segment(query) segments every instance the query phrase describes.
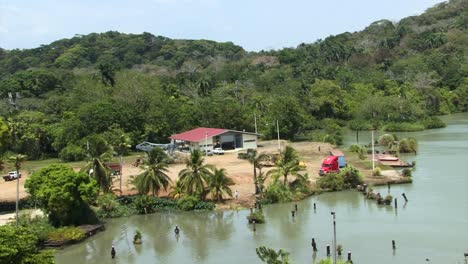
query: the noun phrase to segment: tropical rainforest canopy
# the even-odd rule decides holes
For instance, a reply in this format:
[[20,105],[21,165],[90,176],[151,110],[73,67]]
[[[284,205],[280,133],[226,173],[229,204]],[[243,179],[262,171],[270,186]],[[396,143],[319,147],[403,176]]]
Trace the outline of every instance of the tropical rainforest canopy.
[[347,32],[308,44],[303,43],[294,48],[255,52],[249,52],[230,42],[222,43],[206,40],[176,40],[150,34],[125,34],[113,31],[76,36],[70,39],[63,39],[32,49],[0,50],[0,152],[9,151],[26,154],[33,159],[49,157],[65,157],[69,160],[84,158],[87,137],[99,135],[113,145],[118,145],[124,134],[134,144],[144,141],[167,142],[170,135],[201,126],[254,131],[254,115],[257,119],[258,131],[268,138],[275,137],[277,120],[279,121],[281,137],[295,140],[316,130],[332,136],[340,127],[348,125],[356,130],[378,127],[390,130],[401,124],[423,129],[436,126],[432,116],[468,110],[468,80],[467,76],[468,22],[467,0],[454,0],[431,7],[422,15],[405,18],[398,22],[383,20],[374,22],[362,31],[351,33]]

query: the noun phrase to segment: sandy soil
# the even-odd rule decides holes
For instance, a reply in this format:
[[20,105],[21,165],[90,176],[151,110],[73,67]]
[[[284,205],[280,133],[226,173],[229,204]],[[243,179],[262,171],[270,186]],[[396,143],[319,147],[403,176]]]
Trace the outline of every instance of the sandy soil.
[[[217,206],[223,208],[248,207],[252,206],[255,200],[253,178],[253,167],[248,161],[237,158],[238,151],[232,151],[219,156],[215,155],[210,157],[206,157],[206,162],[220,168],[225,168],[227,173],[234,181],[235,185],[231,187],[233,191],[237,190],[239,194],[239,199],[230,199]],[[306,165],[306,170],[309,174],[311,181],[315,182],[318,177],[318,172],[321,162],[328,154],[332,146],[327,143],[308,142],[286,143],[284,140],[281,144],[282,148],[287,144],[295,148],[299,153],[303,161]],[[128,182],[129,178],[142,172],[142,169],[134,166],[129,162],[124,164],[123,168],[122,187],[124,194],[137,193]],[[0,179],[0,200],[12,201],[16,199],[16,181],[5,182]],[[260,142],[259,152],[277,152],[277,141]],[[178,178],[178,173],[186,166],[183,164],[171,164],[169,167],[169,176],[175,182]],[[23,176],[20,180],[19,194],[21,198],[28,196],[23,187],[25,181],[29,176],[27,172],[22,171]],[[366,178],[371,178],[369,169],[366,171],[360,168]],[[118,179],[114,184],[115,188],[120,188]],[[394,172],[389,172],[391,178],[397,177]],[[263,168],[262,171],[266,172],[271,168]],[[166,192],[159,195],[166,195]],[[78,167],[73,169],[79,170]]]

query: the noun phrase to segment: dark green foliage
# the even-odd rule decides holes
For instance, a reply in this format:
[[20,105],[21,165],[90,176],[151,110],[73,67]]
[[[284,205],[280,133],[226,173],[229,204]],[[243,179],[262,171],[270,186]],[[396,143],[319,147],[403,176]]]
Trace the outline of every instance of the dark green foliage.
[[424,124],[425,129],[429,129],[440,128],[446,127],[446,125],[443,121],[436,117],[428,117],[422,121],[423,126]]
[[85,160],[86,156],[85,150],[81,147],[73,144],[70,144],[61,150],[58,156],[58,158],[65,162],[78,161]]
[[32,174],[27,180],[25,184],[25,188],[30,195],[32,200],[37,201],[39,206],[47,213],[52,224],[56,226],[90,224],[96,223],[97,219],[93,211],[89,208],[89,203],[94,202],[97,196],[98,190],[96,182],[86,174],[74,172],[72,168],[64,165],[51,165]]
[[186,196],[184,197],[183,197],[177,201],[177,209],[184,210],[184,211],[199,210],[212,210],[215,208],[215,204],[211,202],[208,202],[202,201],[196,197],[192,196]]
[[97,202],[98,209],[96,213],[99,218],[115,218],[124,216],[128,216],[136,213],[134,207],[124,205],[119,202],[114,194],[105,194],[98,197]]
[[[37,201],[32,200],[30,197],[25,197],[27,198],[21,198],[19,201],[19,208],[22,209],[30,209],[35,207],[36,204],[37,206]],[[16,202],[14,201],[0,201],[0,212],[15,211]]]
[[[85,147],[86,142],[81,139],[100,133],[112,146],[117,147],[115,139],[124,134],[132,146],[143,141],[165,143],[170,135],[201,126],[254,131],[254,115],[257,120],[258,131],[267,139],[277,138],[277,120],[281,139],[322,141],[338,145],[342,142],[341,127],[346,125],[356,131],[379,128],[389,131],[414,131],[445,126],[432,116],[468,110],[467,48],[466,1],[453,0],[435,6],[422,15],[409,17],[397,22],[385,20],[376,21],[362,31],[340,34],[294,48],[248,53],[233,43],[221,43],[205,40],[175,40],[147,33],[137,34],[126,34],[113,31],[76,36],[70,39],[62,39],[36,49],[2,50],[0,56],[0,115],[6,124],[0,125],[0,152],[11,151],[28,155],[29,160],[60,156],[64,160],[79,159],[78,150],[71,146]],[[10,104],[7,98],[10,91],[15,104]]]
[[338,173],[328,173],[318,179],[317,184],[321,189],[335,191],[340,191],[344,189],[345,187],[344,179],[342,175]]
[[69,226],[70,227],[64,227],[58,228],[52,231],[48,234],[48,240],[53,241],[59,242],[60,241],[68,241],[72,243],[78,242],[82,240],[85,236],[84,231],[77,227],[73,227]]
[[[40,216],[32,217],[32,216],[28,214],[23,214],[25,215],[20,215],[19,221],[19,225],[23,227],[27,228],[38,238],[38,242],[41,243],[47,240],[49,236],[49,233],[55,229],[49,222],[47,218],[45,217],[38,217]],[[15,223],[11,223],[12,226]]]
[[348,166],[340,170],[339,174],[343,176],[344,183],[346,188],[353,188],[363,183],[363,179],[362,175],[360,171],[354,167],[350,165],[348,165]]
[[38,239],[29,229],[22,227],[14,227],[10,225],[0,226],[0,263],[5,263],[32,264],[32,263],[39,264],[52,264],[56,262],[52,251],[39,251],[39,248],[37,247]]
[[274,250],[270,248],[267,248],[263,246],[256,248],[256,252],[261,261],[266,263],[269,264],[290,264],[289,257],[289,253],[281,249],[277,251]]
[[124,206],[134,208],[135,211],[140,214],[153,213],[159,210],[163,210],[176,209],[187,211],[192,210],[212,210],[215,208],[215,204],[211,202],[206,202],[192,196],[186,196],[178,200],[178,201],[165,198],[154,197],[143,195],[138,195],[134,196],[125,196],[119,198],[119,202]]
[[412,132],[421,131],[425,129],[425,127],[423,124],[419,123],[389,123],[383,126],[382,130],[390,132]]
[[334,191],[338,191],[349,188],[353,188],[358,185],[363,183],[362,175],[359,170],[352,166],[348,165],[348,166],[342,169],[337,173],[329,173],[319,178],[317,182],[318,186],[322,189]]
[[261,224],[265,223],[265,217],[262,211],[260,210],[256,210],[252,212],[247,216],[247,219],[251,224],[254,220],[255,222],[256,223]]
[[264,192],[264,196],[263,203],[270,204],[268,203],[288,202],[293,201],[294,197],[293,194],[290,189],[286,186],[278,182],[277,183],[273,183],[268,186]]

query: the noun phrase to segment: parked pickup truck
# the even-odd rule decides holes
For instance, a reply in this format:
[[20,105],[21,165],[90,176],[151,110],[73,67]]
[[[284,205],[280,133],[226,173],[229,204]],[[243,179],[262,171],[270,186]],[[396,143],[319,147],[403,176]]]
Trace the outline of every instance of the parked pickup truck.
[[19,176],[16,171],[12,171],[7,174],[9,175],[3,176],[3,177],[5,181],[9,181],[14,180],[18,178],[21,178],[21,173],[19,173]]
[[224,154],[224,150],[221,148],[215,148],[213,151],[213,153],[219,155],[223,155]]

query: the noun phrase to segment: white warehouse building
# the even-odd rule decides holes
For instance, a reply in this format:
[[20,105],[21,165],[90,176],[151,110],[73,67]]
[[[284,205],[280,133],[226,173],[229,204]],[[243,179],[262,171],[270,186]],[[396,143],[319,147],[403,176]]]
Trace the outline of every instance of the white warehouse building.
[[170,139],[184,142],[188,145],[190,150],[212,150],[215,148],[221,148],[224,150],[247,149],[257,149],[257,139],[260,134],[249,132],[215,128],[210,128],[200,127],[178,134],[171,135]]

